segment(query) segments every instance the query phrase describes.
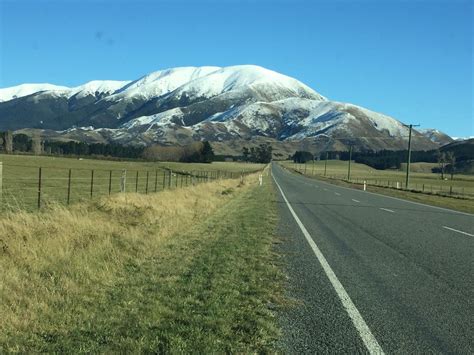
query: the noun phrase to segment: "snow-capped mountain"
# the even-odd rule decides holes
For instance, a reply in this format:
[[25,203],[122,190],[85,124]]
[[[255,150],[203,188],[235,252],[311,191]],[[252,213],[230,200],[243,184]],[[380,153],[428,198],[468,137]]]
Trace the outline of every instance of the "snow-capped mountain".
[[45,91],[59,91],[68,90],[69,88],[62,86],[60,86],[44,83],[40,84],[23,84],[13,87],[0,89],[0,102],[4,101],[8,101],[14,99]]
[[445,145],[454,141],[454,139],[443,132],[440,131],[436,129],[418,129],[419,132],[423,135],[428,138],[433,142],[441,146]]
[[[397,149],[406,147],[408,129],[394,118],[353,105],[329,100],[298,80],[258,66],[248,65],[227,67],[186,67],[169,69],[151,73],[133,81],[95,81],[73,88],[62,87],[45,84],[31,84],[0,90],[0,130],[31,128],[66,132],[70,136],[76,132],[78,137],[83,137],[86,132],[110,141],[145,144],[154,142],[169,143],[187,143],[193,140],[205,139],[213,141],[225,141],[239,139],[249,140],[258,135],[282,141],[291,141],[308,139],[321,141],[327,147],[337,147],[351,144],[374,149]],[[415,130],[413,139],[414,149],[430,149],[437,145]]]

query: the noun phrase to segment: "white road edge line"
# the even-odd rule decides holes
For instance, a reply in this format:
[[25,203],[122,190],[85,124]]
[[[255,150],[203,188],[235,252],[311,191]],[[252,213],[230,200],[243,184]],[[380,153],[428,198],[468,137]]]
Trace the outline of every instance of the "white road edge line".
[[352,199],[353,203],[354,202],[360,203],[360,201],[355,199]]
[[335,191],[335,195],[340,196],[341,196],[341,194],[336,192]]
[[445,229],[459,233],[473,237],[474,237],[474,235],[469,233],[465,232],[452,228],[445,226],[442,227]]
[[390,209],[382,208],[381,208],[379,209],[385,211],[393,213],[396,212]]
[[280,186],[272,173],[272,176],[287,206],[317,258],[341,301],[343,306],[347,312],[366,347],[370,354],[384,354],[384,352],[372,333],[348,294],[328,263],[326,259],[293,209]]
[[[470,216],[474,216],[474,214],[450,209],[421,203],[416,202],[404,199],[372,192],[368,191],[362,191],[357,189],[346,187],[341,186],[337,186],[339,188],[357,192],[360,193],[374,195],[380,197],[396,200],[406,203],[413,204],[434,209],[442,210],[449,212],[453,214],[458,214]],[[296,179],[299,177],[286,169],[285,171],[290,175]],[[333,187],[337,185],[324,182],[321,183],[329,185]],[[314,180],[320,182],[320,180]]]

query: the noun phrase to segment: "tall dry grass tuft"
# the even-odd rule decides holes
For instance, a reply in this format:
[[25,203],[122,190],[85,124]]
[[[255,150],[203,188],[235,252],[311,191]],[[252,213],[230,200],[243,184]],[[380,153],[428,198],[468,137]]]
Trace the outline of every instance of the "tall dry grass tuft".
[[[257,182],[256,174],[245,178],[252,183],[241,185],[239,180],[223,180],[182,189],[167,191],[152,195],[120,194],[87,203],[78,204],[67,208],[51,204],[44,211],[37,213],[18,212],[2,214],[0,218],[0,344],[8,344],[8,350],[15,351],[15,345],[9,341],[24,332],[41,333],[45,331],[38,325],[48,323],[43,320],[60,309],[66,309],[71,316],[62,318],[62,324],[55,321],[49,323],[60,331],[74,321],[74,312],[87,312],[87,305],[93,303],[95,298],[101,296],[104,286],[113,287],[118,272],[130,262],[138,258],[150,257],[165,239],[191,228],[194,224],[210,215],[234,196]],[[55,312],[50,312],[51,307]]]

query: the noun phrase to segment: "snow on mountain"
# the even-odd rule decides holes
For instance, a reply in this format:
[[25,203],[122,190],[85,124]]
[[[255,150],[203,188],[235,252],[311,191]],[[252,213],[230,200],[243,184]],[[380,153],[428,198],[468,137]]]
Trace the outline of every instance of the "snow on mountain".
[[[97,80],[72,88],[43,84],[29,84],[0,90],[0,115],[0,130],[39,127],[71,134],[75,131],[93,132],[104,140],[117,140],[122,143],[185,142],[202,139],[213,140],[252,139],[255,135],[281,140],[301,140],[309,138],[332,137],[334,142],[342,137],[347,142],[337,144],[357,144],[370,149],[398,149],[406,147],[408,129],[396,119],[358,106],[329,100],[298,80],[255,65],[239,65],[227,67],[217,67],[213,66],[172,68],[151,73],[133,81],[117,81]],[[437,147],[431,140],[415,131],[413,144],[421,149]],[[15,95],[19,99],[9,102]],[[73,127],[89,127],[83,129]]]
[[424,136],[429,139],[433,142],[439,145],[444,145],[452,142],[454,139],[448,135],[436,129],[417,129],[418,133],[419,132]]
[[37,84],[22,84],[17,86],[0,89],[0,101],[8,101],[13,99],[30,95],[36,93],[44,91],[59,91],[68,90],[69,88],[46,83],[41,83]]
[[204,67],[183,67],[164,70],[151,73],[137,80],[131,82],[120,89],[115,96],[122,97],[131,97],[140,96],[146,98],[151,98],[160,96],[166,94],[191,81],[206,75],[220,69],[219,67],[206,66]]
[[325,100],[325,98],[307,86],[297,80],[270,70],[254,65],[241,65],[221,68],[212,72],[207,75],[192,80],[177,89],[174,95],[179,98],[186,93],[191,93],[195,96],[200,97],[211,97],[243,88],[253,90],[263,90],[266,96],[270,96],[274,99],[282,98],[290,96],[301,97],[306,97],[318,100]]
[[46,95],[71,97],[76,95],[80,98],[89,95],[95,96],[97,94],[103,95],[104,94],[109,95],[113,93],[130,82],[131,81],[121,81],[97,80],[75,87],[71,88],[64,86],[60,86],[49,84],[24,84],[8,88],[0,89],[0,101],[8,101],[13,99],[35,94],[41,93]]
[[71,88],[66,90],[69,97],[76,95],[79,97],[83,97],[89,95],[104,94],[109,95],[114,93],[126,85],[130,83],[130,81],[123,81],[101,80],[95,80],[79,86]]

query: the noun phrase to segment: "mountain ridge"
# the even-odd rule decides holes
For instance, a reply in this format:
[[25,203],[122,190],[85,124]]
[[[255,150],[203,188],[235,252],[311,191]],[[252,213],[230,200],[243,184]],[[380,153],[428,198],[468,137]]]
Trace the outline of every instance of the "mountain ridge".
[[[352,104],[331,101],[300,81],[254,64],[228,67],[183,67],[166,69],[150,73],[132,81],[92,81],[74,88],[55,87],[51,90],[32,91],[22,90],[28,95],[12,97],[13,88],[0,89],[0,125],[0,129],[20,129],[31,128],[71,133],[78,131],[80,136],[93,131],[109,141],[116,141],[126,144],[185,144],[197,140],[225,141],[251,138],[258,136],[274,139],[278,141],[313,139],[322,141],[326,147],[334,146],[336,142],[329,142],[345,137],[344,145],[356,145],[363,149],[399,149],[406,146],[408,130],[399,120]],[[414,149],[431,149],[439,144],[421,133],[414,131],[413,138]],[[12,98],[6,101],[7,94]]]

